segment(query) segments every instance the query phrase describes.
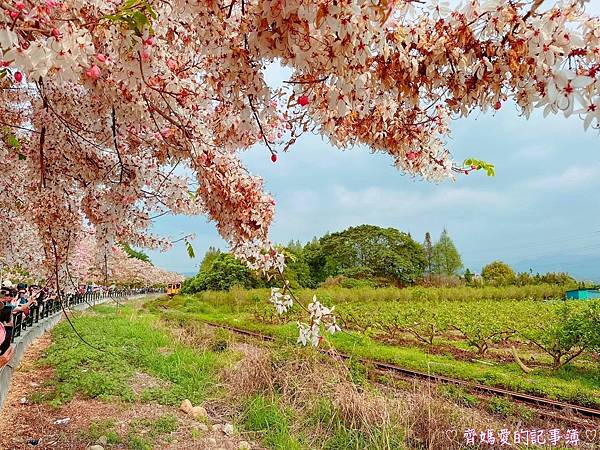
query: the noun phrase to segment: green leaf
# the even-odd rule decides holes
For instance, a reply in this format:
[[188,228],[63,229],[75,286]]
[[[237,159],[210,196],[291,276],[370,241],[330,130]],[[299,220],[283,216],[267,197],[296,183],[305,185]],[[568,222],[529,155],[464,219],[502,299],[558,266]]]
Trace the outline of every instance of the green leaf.
[[185,240],[186,249],[189,257],[191,258],[195,258],[195,253],[193,248],[191,244],[188,240]]
[[466,170],[472,168],[475,170],[485,170],[487,175],[491,177],[495,176],[495,167],[494,165],[482,160],[478,160],[473,158],[464,159],[463,166]]
[[7,146],[13,149],[18,151],[21,150],[22,146],[19,140],[16,135],[12,132],[10,128],[7,127],[2,130],[4,135],[4,140]]
[[18,154],[18,159],[21,160],[26,160],[26,156],[21,153]]
[[148,29],[152,35],[154,32],[152,26],[151,20],[158,17],[151,4],[144,0],[128,0],[113,14],[109,14],[103,17],[105,19],[112,22],[121,24],[133,31],[139,36],[143,35],[145,30]]
[[121,247],[125,252],[129,258],[134,258],[152,264],[152,263],[148,255],[140,251],[138,251],[131,247],[128,243],[124,242],[119,243]]
[[149,20],[148,19],[144,14],[139,11],[137,11],[133,13],[133,19],[135,26],[135,30],[141,33],[143,32],[145,26],[149,24]]
[[20,150],[21,148],[21,144],[17,137],[12,133],[10,133],[7,137],[7,144],[11,147],[17,150]]
[[[133,8],[138,2],[138,0],[128,0],[121,6],[121,10],[133,9]],[[141,2],[141,4],[147,3],[145,2]]]

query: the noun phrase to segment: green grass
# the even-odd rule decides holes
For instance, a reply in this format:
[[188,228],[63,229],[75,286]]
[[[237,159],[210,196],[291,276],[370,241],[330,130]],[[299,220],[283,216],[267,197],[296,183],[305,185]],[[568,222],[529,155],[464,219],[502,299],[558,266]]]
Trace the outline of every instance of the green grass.
[[128,438],[127,443],[129,450],[152,450],[152,443],[148,439],[138,436],[132,434]]
[[[320,448],[324,450],[400,449],[404,448],[402,433],[396,429],[382,429],[376,426],[369,426],[369,431],[346,427],[336,413],[332,402],[327,399],[320,399],[307,414],[299,411],[283,410],[279,405],[276,398],[269,398],[263,395],[256,395],[248,400],[243,417],[243,425],[247,430],[260,433],[263,437],[263,441],[268,448],[280,450],[297,450],[313,448]],[[306,436],[298,433],[295,429],[310,430],[318,429],[325,430],[324,441],[310,444]],[[302,423],[303,426],[292,427],[292,423]]]
[[92,422],[87,430],[81,430],[79,433],[82,438],[90,442],[98,442],[103,435],[106,439],[106,443],[110,446],[114,446],[125,443],[130,450],[149,450],[153,449],[158,438],[163,437],[177,430],[179,426],[177,419],[173,414],[165,414],[155,419],[142,418],[131,421],[129,430],[126,436],[120,436],[115,429],[115,421],[112,419],[105,419]]
[[493,397],[488,400],[487,408],[490,412],[505,418],[513,414],[514,406],[510,401],[504,398],[500,397]]
[[[588,406],[600,407],[600,372],[596,369],[586,368],[569,365],[557,371],[546,369],[538,369],[529,374],[523,373],[515,363],[506,363],[491,365],[456,359],[449,355],[433,355],[418,347],[402,347],[385,344],[358,332],[343,332],[328,338],[338,350],[352,355],[358,358],[367,358],[392,363],[402,367],[429,373],[449,376],[481,384],[506,388],[517,391],[576,403]],[[266,302],[266,297],[247,300],[243,297],[236,300],[212,292],[196,296],[181,296],[172,300],[160,299],[146,305],[150,310],[158,312],[169,320],[180,321],[206,320],[268,334],[289,342],[295,342],[297,335],[296,325],[292,322],[276,325],[261,323],[254,320],[253,305],[259,302]]]
[[280,450],[299,450],[303,448],[298,438],[294,436],[290,430],[290,413],[281,410],[275,401],[266,397],[261,395],[250,398],[247,403],[243,417],[242,422],[244,426],[247,430],[257,432],[263,435],[264,442],[270,448]]
[[87,430],[82,430],[80,433],[83,438],[91,442],[97,442],[101,436],[106,436],[107,444],[114,445],[120,444],[122,440],[121,436],[114,430],[115,422],[113,419],[103,419],[101,420],[93,421]]
[[143,434],[153,438],[176,431],[178,428],[178,422],[176,417],[172,414],[165,414],[156,419],[143,418],[134,420],[130,423],[130,434],[135,435]]
[[162,404],[178,405],[186,397],[198,405],[210,395],[215,395],[214,377],[220,367],[227,363],[227,357],[210,351],[200,351],[175,343],[166,330],[158,326],[158,318],[149,314],[141,314],[129,306],[119,309],[103,306],[95,308],[96,315],[79,315],[73,319],[76,329],[88,342],[99,350],[87,346],[75,334],[67,322],[61,322],[53,331],[53,342],[43,363],[56,367],[56,379],[50,380],[51,390],[43,399],[57,405],[69,401],[76,394],[91,398],[129,402],[136,400],[134,393],[129,385],[129,381],[138,370],[165,382],[165,386],[148,390],[143,395],[142,401],[155,400]]
[[452,385],[447,385],[443,384],[438,386],[438,392],[444,397],[455,402],[457,404],[469,407],[476,407],[479,403],[479,399],[475,396],[469,393],[463,389],[459,387]]
[[[164,404],[177,405],[186,397],[196,405],[209,398],[218,398],[224,393],[218,389],[218,372],[238,358],[230,349],[231,333],[217,330],[205,343],[208,350],[195,349],[175,342],[165,327],[165,323],[177,326],[180,320],[196,320],[197,316],[186,313],[178,320],[156,313],[156,309],[150,305],[144,311],[132,306],[117,308],[103,306],[93,309],[94,314],[74,314],[72,320],[79,333],[92,345],[102,351],[90,348],[77,337],[67,322],[60,323],[53,331],[53,342],[41,363],[55,366],[55,376],[36,399],[58,405],[69,402],[75,395],[134,405],[134,402],[157,401]],[[230,418],[239,429],[255,433],[266,448],[284,450],[319,449],[402,449],[400,433],[374,428],[368,432],[347,428],[337,416],[330,400],[322,399],[320,410],[308,408],[297,410],[282,405],[286,403],[276,391],[266,394],[234,399],[232,406],[239,414]],[[156,418],[138,418],[130,420],[127,432],[118,433],[114,419],[104,417],[78,433],[83,440],[93,443],[105,435],[108,447],[123,446],[131,450],[152,450],[161,441],[169,441],[169,434],[177,430],[179,425],[176,415],[166,414]],[[128,385],[137,372],[143,372],[167,383],[163,387],[147,389],[138,397]],[[296,345],[279,347],[273,356],[277,361],[292,358],[311,350],[300,350]],[[349,373],[350,379],[360,384],[368,384],[365,367],[360,362],[354,362]],[[198,440],[202,433],[191,430],[190,440]],[[310,441],[316,430],[320,430],[320,441]]]

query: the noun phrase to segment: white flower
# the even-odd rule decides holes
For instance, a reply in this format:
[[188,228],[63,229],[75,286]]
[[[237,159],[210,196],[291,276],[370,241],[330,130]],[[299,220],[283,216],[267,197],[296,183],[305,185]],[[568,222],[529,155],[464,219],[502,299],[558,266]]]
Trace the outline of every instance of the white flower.
[[2,28],[4,29],[0,29],[0,44],[2,48],[10,48],[18,45],[18,38],[17,34],[13,31],[6,28]]
[[314,323],[310,326],[304,323],[298,322],[299,336],[297,342],[305,346],[310,342],[313,347],[317,347],[319,343],[320,339],[320,325]]
[[313,323],[311,330],[310,339],[313,346],[313,347],[317,347],[319,343],[320,337],[320,325]]
[[272,288],[270,302],[273,303],[277,311],[280,315],[288,311],[293,305],[293,300],[289,294],[285,294],[281,292],[280,288]]
[[310,339],[310,327],[304,323],[298,322],[299,333],[299,337],[298,338],[297,343],[301,343],[305,347],[307,343]]
[[580,90],[585,88],[595,81],[591,77],[578,75],[572,71],[562,70],[557,70],[554,74],[553,78],[548,84],[546,98],[549,104],[562,111],[566,117],[570,116],[573,112],[576,98],[582,105],[584,102]]
[[337,332],[341,331],[341,329],[337,324],[334,318],[334,321],[329,324],[327,328],[327,332],[328,332],[332,335],[336,333]]
[[585,117],[584,120],[584,129],[587,130],[591,126],[595,119],[596,123],[596,127],[600,125],[600,98],[595,101],[589,101],[587,105],[588,106],[584,105],[584,107],[578,110],[574,111],[575,114],[581,114]]

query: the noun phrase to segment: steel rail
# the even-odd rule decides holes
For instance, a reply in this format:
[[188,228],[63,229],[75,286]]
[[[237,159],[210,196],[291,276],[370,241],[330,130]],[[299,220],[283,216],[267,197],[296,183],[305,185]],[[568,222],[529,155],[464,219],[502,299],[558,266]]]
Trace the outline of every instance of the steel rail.
[[[427,373],[411,369],[407,369],[396,365],[366,358],[354,357],[338,351],[321,350],[321,352],[331,356],[357,360],[364,364],[372,366],[381,371],[394,373],[406,377],[429,380],[438,383],[456,385],[474,391],[489,395],[499,395],[511,398],[516,401],[529,404],[561,411],[570,415],[578,414],[587,418],[600,419],[600,410],[538,396],[513,391],[501,388],[474,383],[441,375]],[[200,321],[208,325],[228,330],[234,333],[251,337],[266,341],[276,341],[275,337],[252,331],[214,322],[198,319]],[[575,417],[572,419],[568,417],[555,417],[562,420],[576,421]]]

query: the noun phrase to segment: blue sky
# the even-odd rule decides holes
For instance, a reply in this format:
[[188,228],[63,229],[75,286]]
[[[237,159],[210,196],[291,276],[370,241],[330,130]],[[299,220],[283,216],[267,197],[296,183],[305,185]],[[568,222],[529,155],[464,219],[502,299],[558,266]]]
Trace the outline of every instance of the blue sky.
[[[460,177],[455,181],[433,184],[403,175],[394,168],[390,157],[380,154],[370,154],[366,147],[343,151],[336,149],[318,136],[308,135],[300,139],[288,153],[281,154],[274,165],[266,148],[257,147],[245,153],[242,159],[251,172],[264,178],[267,191],[272,193],[277,203],[275,219],[271,229],[271,240],[286,243],[292,238],[304,242],[322,234],[365,223],[408,231],[419,242],[428,230],[435,239],[446,226],[462,256],[465,267],[478,272],[485,263],[500,258],[519,270],[548,271],[570,271],[580,278],[600,280],[600,200],[597,194],[600,184],[600,137],[597,131],[584,132],[580,119],[555,116],[544,119],[540,111],[527,120],[518,116],[516,109],[507,104],[495,114],[475,114],[468,118],[454,122],[449,147],[456,162],[473,156],[496,164],[496,177],[488,178],[482,172]],[[176,237],[193,232],[197,236],[193,244],[198,257],[189,259],[181,242],[167,253],[149,252],[156,265],[180,272],[195,272],[208,246],[227,247],[206,217],[164,217],[156,220],[154,230],[160,234]],[[269,74],[273,85],[286,77],[285,71],[273,67]],[[593,1],[593,10],[600,10],[600,4]]]

